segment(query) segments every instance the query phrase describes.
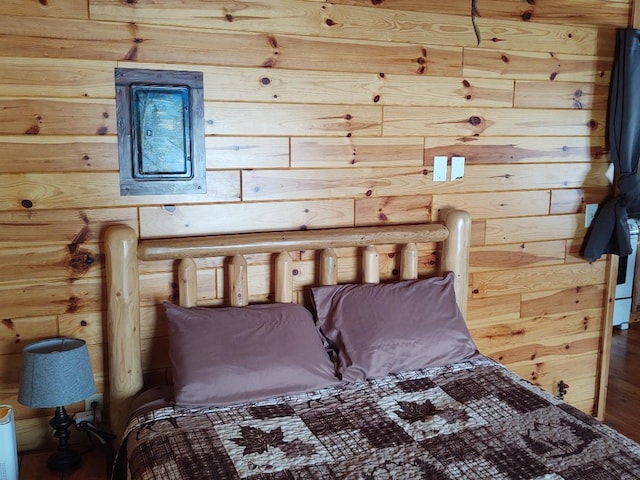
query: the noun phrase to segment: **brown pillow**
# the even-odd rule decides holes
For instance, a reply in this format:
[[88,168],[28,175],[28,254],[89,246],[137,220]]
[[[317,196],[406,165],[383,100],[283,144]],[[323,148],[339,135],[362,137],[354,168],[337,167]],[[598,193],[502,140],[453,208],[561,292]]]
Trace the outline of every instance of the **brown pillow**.
[[464,360],[474,356],[477,350],[456,303],[453,281],[454,274],[450,273],[442,277],[382,284],[352,284],[316,287],[311,289],[319,327],[328,340],[337,349],[338,371],[344,380],[352,381],[382,376],[390,373],[446,364]]
[[186,406],[218,406],[251,401],[316,389],[338,383],[334,367],[322,343],[322,338],[315,325],[310,312],[298,304],[265,304],[240,307],[212,308],[195,307],[185,308],[165,303],[169,329],[169,354],[173,371],[175,404]]

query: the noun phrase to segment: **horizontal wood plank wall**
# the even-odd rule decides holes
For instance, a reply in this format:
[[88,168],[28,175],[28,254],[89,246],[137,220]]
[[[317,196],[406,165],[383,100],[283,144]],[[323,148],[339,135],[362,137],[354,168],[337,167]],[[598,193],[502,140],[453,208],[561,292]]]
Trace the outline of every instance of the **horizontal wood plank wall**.
[[[605,138],[607,98],[616,29],[628,24],[633,5],[624,0],[508,2],[497,0],[480,1],[479,42],[476,38],[467,3],[430,0],[335,0],[249,0],[244,2],[79,0],[7,1],[0,2],[0,257],[0,402],[15,405],[20,450],[45,446],[50,410],[24,408],[16,402],[22,349],[28,342],[49,336],[70,335],[87,339],[99,391],[105,390],[103,232],[107,225],[125,223],[146,237],[434,221],[450,208],[467,208],[473,217],[468,323],[480,349],[551,392],[561,379],[572,385],[566,399],[589,413],[595,412],[603,380],[598,376],[607,287],[606,259],[590,264],[580,258],[585,204],[601,202],[611,191]],[[114,76],[115,67],[193,70],[204,73],[205,116],[208,194],[204,195],[119,197]],[[146,378],[152,382],[169,379],[166,328],[156,303],[176,296],[172,262],[142,264],[142,337]],[[218,306],[225,291],[220,260],[199,260],[198,301]],[[269,257],[249,256],[248,281],[253,300],[268,298],[271,280]],[[433,156],[466,156],[465,176],[461,179],[433,182]],[[294,253],[296,300],[316,275],[309,252]],[[356,281],[356,251],[340,248],[339,281]],[[380,249],[383,279],[398,278],[397,252],[393,247]],[[440,255],[436,245],[420,245],[420,275],[432,273]]]

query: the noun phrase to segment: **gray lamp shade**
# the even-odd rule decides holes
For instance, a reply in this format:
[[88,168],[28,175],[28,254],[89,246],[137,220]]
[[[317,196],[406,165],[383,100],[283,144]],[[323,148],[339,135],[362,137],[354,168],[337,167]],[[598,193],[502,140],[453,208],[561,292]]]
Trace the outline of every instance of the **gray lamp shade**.
[[95,393],[96,389],[90,362],[87,346],[84,340],[73,338],[53,338],[40,341],[27,345],[23,351],[23,367],[19,390],[18,400],[21,404],[34,408],[47,408],[67,405],[84,400]]

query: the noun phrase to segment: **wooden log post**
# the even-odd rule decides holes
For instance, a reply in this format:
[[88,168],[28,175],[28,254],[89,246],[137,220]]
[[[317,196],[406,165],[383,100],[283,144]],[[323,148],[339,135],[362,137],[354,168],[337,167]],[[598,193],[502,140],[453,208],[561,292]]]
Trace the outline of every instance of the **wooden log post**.
[[442,274],[452,271],[456,274],[455,285],[456,299],[461,312],[466,318],[466,312],[468,292],[468,266],[469,260],[470,238],[471,219],[468,212],[460,210],[452,210],[447,214],[445,224],[449,232],[450,239],[444,243],[442,256],[441,269]]
[[379,253],[376,247],[371,244],[364,249],[362,256],[363,264],[363,283],[379,283],[380,279],[379,264]]
[[180,261],[178,270],[179,286],[179,304],[184,307],[193,307],[197,305],[197,268],[194,260],[190,258],[185,258]]
[[329,248],[327,249],[323,249],[320,254],[320,285],[337,285],[337,257],[333,248]]
[[277,257],[276,264],[275,300],[276,302],[285,303],[291,303],[293,298],[293,285],[292,270],[293,262],[292,258],[288,252],[280,252]]
[[401,257],[400,276],[402,280],[418,279],[418,249],[416,243],[408,243],[401,249]]
[[231,306],[236,307],[244,306],[248,304],[248,288],[247,265],[245,257],[241,255],[234,255],[231,260],[227,271],[228,273],[229,293],[230,291],[229,300]]
[[137,251],[138,242],[136,232],[128,226],[113,226],[108,229],[105,236],[105,254],[107,277],[107,289],[109,301],[107,306],[109,357],[109,414],[111,429],[120,439],[126,425],[130,399],[143,388],[143,380],[141,363],[139,302],[140,296]]

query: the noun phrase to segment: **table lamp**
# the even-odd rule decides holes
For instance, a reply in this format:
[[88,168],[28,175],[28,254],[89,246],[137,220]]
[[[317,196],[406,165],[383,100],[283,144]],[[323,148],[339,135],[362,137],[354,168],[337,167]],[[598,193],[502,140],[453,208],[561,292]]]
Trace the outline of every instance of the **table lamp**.
[[23,367],[19,390],[18,401],[23,405],[34,408],[56,408],[54,416],[49,422],[54,431],[54,436],[59,439],[57,450],[48,460],[49,469],[59,471],[70,470],[80,465],[80,455],[69,448],[70,427],[75,422],[67,413],[64,406],[84,400],[95,393],[96,389],[86,343],[84,340],[73,338],[51,338],[26,345],[23,351]]

